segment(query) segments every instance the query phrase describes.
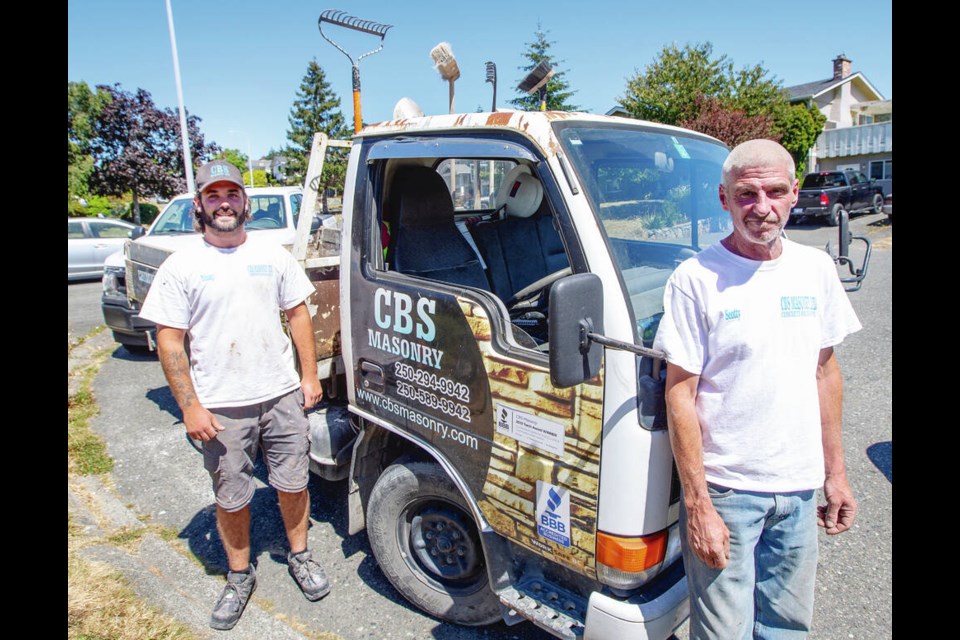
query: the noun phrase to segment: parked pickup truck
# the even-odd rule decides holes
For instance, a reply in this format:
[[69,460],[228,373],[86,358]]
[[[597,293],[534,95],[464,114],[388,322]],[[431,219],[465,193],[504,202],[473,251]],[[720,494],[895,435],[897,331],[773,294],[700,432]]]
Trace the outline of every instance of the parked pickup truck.
[[826,171],[807,174],[802,182],[797,203],[791,212],[795,219],[811,217],[823,217],[828,225],[835,226],[839,225],[840,212],[845,210],[848,214],[872,212],[882,214],[884,198],[882,188],[872,179],[867,178],[862,172],[848,170],[844,171]]
[[[139,317],[139,302],[128,299],[126,277],[126,254],[121,251],[107,257],[104,265],[103,288],[101,307],[106,326],[111,330],[115,340],[131,350],[154,350],[155,325]],[[251,215],[246,227],[260,235],[267,235],[290,248],[295,241],[303,191],[301,186],[289,187],[259,187],[246,189],[251,205]],[[132,242],[164,258],[175,250],[201,241],[201,235],[193,229],[193,194],[182,194],[173,199],[144,233],[131,235]],[[314,216],[311,228],[314,232],[323,224],[332,220],[333,216],[328,213]]]

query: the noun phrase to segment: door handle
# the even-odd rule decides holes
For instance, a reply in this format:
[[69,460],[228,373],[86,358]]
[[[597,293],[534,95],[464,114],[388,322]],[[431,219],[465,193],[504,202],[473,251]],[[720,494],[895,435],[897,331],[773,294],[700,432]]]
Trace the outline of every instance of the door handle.
[[361,383],[364,389],[375,392],[382,393],[385,389],[385,376],[383,367],[371,361],[361,359],[359,362],[359,375]]

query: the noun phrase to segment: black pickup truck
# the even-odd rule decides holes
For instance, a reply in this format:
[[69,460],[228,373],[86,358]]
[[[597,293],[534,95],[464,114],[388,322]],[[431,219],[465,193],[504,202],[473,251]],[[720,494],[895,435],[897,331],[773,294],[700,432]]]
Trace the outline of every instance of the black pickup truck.
[[823,217],[828,225],[837,226],[841,210],[845,210],[848,214],[869,212],[882,213],[884,197],[882,187],[858,171],[848,170],[844,171],[827,171],[807,174],[802,182],[797,203],[790,213],[795,220],[811,217]]

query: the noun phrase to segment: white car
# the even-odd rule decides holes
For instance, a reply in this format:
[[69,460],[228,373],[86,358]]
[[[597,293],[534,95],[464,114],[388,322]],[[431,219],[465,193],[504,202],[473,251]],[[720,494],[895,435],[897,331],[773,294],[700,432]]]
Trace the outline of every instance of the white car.
[[103,274],[105,258],[122,248],[124,243],[136,226],[130,223],[116,219],[100,218],[68,217],[68,281],[86,279],[97,279]]

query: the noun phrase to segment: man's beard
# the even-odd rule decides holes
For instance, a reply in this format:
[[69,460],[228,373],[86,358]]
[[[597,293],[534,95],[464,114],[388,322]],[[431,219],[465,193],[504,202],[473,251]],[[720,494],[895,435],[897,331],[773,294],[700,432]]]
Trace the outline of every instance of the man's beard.
[[239,213],[231,207],[218,207],[214,212],[225,211],[232,213],[233,217],[227,217],[219,218],[215,215],[208,214],[201,205],[201,215],[205,226],[209,227],[221,232],[230,232],[235,230],[245,222],[246,216],[244,211]]

